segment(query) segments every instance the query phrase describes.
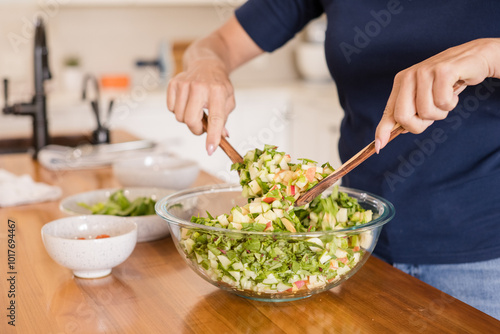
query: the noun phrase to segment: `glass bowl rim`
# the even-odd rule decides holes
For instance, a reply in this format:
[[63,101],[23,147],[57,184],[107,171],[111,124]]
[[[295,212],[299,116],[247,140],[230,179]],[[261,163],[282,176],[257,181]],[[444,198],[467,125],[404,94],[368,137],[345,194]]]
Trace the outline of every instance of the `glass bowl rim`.
[[242,187],[240,184],[221,183],[223,184],[218,184],[195,187],[173,193],[159,200],[155,205],[155,209],[156,213],[170,224],[179,225],[182,227],[196,228],[214,232],[231,233],[245,235],[277,236],[300,237],[317,237],[332,234],[360,232],[374,229],[383,225],[390,221],[395,216],[395,209],[392,203],[380,196],[356,189],[339,186],[339,191],[347,193],[350,196],[356,194],[356,198],[359,202],[359,198],[363,196],[365,201],[374,202],[383,207],[383,212],[376,218],[366,224],[339,229],[323,231],[305,232],[298,232],[272,231],[264,232],[236,230],[203,225],[194,223],[180,219],[172,214],[166,209],[168,204],[174,199],[178,201],[196,195],[241,191]]

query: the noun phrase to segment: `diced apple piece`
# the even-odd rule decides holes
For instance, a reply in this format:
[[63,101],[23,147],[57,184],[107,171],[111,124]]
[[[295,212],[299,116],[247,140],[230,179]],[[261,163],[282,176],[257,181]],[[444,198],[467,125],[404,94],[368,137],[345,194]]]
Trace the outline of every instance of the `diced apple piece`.
[[360,238],[360,247],[366,249],[370,249],[371,247],[371,245],[374,239],[372,234],[368,232],[364,232],[366,233],[361,233]]
[[323,264],[330,260],[331,258],[332,257],[328,254],[327,250],[326,252],[325,250],[319,259],[319,261],[322,265]]
[[228,276],[224,276],[221,278],[222,282],[223,282],[231,286],[234,286],[238,283],[236,282],[229,277]]
[[354,213],[351,217],[351,221],[353,222],[357,222],[361,221],[362,215],[362,213],[358,211]]
[[307,239],[308,242],[313,243],[319,246],[320,247],[310,246],[308,247],[313,251],[317,252],[321,251],[324,247],[324,245],[322,241],[318,238],[311,238]]
[[232,221],[235,223],[240,223],[244,222],[244,215],[236,208],[234,208],[231,212],[233,217]]
[[274,231],[274,227],[271,221],[270,221],[266,223],[266,227],[264,231]]
[[283,209],[275,208],[273,210],[277,217],[281,218],[284,217],[284,213]]
[[359,252],[357,254],[356,252],[353,256],[354,260],[354,263],[358,263],[360,259],[361,255]]
[[263,214],[264,218],[265,218],[270,221],[274,221],[276,219],[277,215],[271,210],[268,211]]
[[195,251],[196,260],[197,258],[197,263],[201,263],[203,261],[203,257],[197,253]]
[[341,258],[345,258],[347,256],[347,252],[339,248],[337,248],[335,252],[335,256],[338,258],[339,262]]
[[348,213],[346,208],[340,208],[336,215],[336,218],[339,223],[343,223],[347,222],[348,218]]
[[233,269],[242,271],[244,268],[243,264],[240,262],[236,262],[232,264],[232,267]]
[[278,208],[278,209],[283,207],[283,203],[282,205],[281,201],[275,201],[272,203],[272,207],[274,208]]
[[241,277],[241,273],[238,271],[229,271],[229,274],[234,277],[236,281],[239,281]]
[[293,287],[291,286],[293,285],[288,285],[284,283],[280,282],[279,282],[276,287],[278,292],[282,292],[287,290]]
[[217,219],[222,226],[226,226],[230,223],[229,222],[225,214],[222,214],[218,216]]
[[192,251],[192,249],[195,243],[195,241],[189,238],[185,240],[184,241],[184,245],[186,248],[187,255],[188,253],[189,255]]
[[254,279],[257,277],[257,274],[253,271],[246,269],[245,269],[243,273],[244,275],[245,276],[249,278]]
[[335,270],[339,268],[339,265],[337,261],[335,260],[331,260],[330,263],[330,267],[328,268]]
[[242,228],[242,227],[241,223],[231,222],[229,226],[233,227],[234,229],[241,230]]
[[300,188],[304,188],[307,184],[308,182],[305,176],[300,176],[297,180],[295,184],[297,186]]
[[271,203],[275,201],[277,199],[273,197],[265,197],[264,196],[263,201],[267,203]]
[[269,203],[263,202],[261,203],[262,211],[263,212],[265,212],[270,210],[271,209],[271,205]]
[[301,289],[306,283],[306,280],[298,280],[293,283],[293,284],[297,289]]
[[292,180],[294,172],[290,171],[285,171],[283,174],[283,183],[288,183]]
[[231,261],[224,255],[218,255],[217,258],[223,267],[223,268],[227,270],[231,264]]
[[246,161],[247,160],[252,161],[255,159],[255,150],[251,150],[247,152],[244,157]]
[[252,287],[252,282],[250,281],[245,277],[243,277],[240,281],[241,288],[247,290],[251,289]]
[[286,218],[281,218],[281,222],[282,221],[284,225],[287,230],[293,233],[297,231],[296,230],[293,224]]
[[266,153],[267,154],[263,154],[260,158],[260,160],[264,161],[268,161],[273,159],[272,158],[271,155],[270,155]]
[[254,194],[257,194],[261,192],[261,189],[257,181],[255,180],[253,180],[248,184],[250,188]]
[[364,212],[364,223],[366,223],[370,222],[373,218],[373,212],[370,210],[368,210]]
[[185,228],[181,228],[181,239],[186,239],[188,238],[189,230],[190,229]]
[[288,162],[286,161],[285,157],[280,161],[279,165],[282,170],[289,170]]
[[348,266],[343,266],[345,267],[339,267],[341,268],[337,269],[337,273],[339,276],[344,274],[351,270],[352,269]]
[[264,284],[277,284],[278,282],[278,281],[275,276],[272,273],[268,275],[267,278],[266,278],[261,282]]
[[261,213],[262,211],[262,207],[261,203],[257,203],[253,202],[251,204],[250,202],[249,209],[250,213]]
[[311,167],[307,169],[306,174],[306,178],[308,182],[313,182],[315,177],[316,169],[316,167]]
[[260,215],[258,215],[255,219],[255,223],[263,224],[266,225],[269,220],[265,218],[261,213]]

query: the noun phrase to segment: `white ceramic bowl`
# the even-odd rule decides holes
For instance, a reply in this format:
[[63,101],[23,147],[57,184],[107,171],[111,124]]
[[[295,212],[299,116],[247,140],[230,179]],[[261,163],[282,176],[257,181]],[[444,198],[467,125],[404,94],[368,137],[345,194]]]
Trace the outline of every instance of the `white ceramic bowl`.
[[[42,228],[41,232],[44,245],[51,258],[59,264],[72,270],[75,276],[83,278],[95,278],[107,276],[111,273],[112,268],[124,262],[130,255],[134,249],[137,241],[137,224],[132,220],[128,220],[121,217],[100,215],[67,217],[45,224]],[[102,234],[108,234],[110,238],[95,239],[95,237]],[[87,238],[84,240],[78,240],[79,237]]]
[[[91,211],[79,205],[78,203],[85,203],[89,205],[93,205],[100,202],[106,202],[109,198],[111,194],[121,188],[113,188],[111,189],[103,189],[77,194],[63,199],[60,204],[60,210],[65,213],[71,215],[90,215]],[[156,214],[152,215],[131,217],[124,217],[124,219],[134,221],[138,227],[138,233],[137,242],[146,242],[161,239],[167,237],[170,233],[168,225],[160,218]],[[133,200],[138,197],[149,197],[156,201],[173,193],[173,190],[158,188],[123,188],[124,194],[129,200]]]
[[135,158],[117,161],[112,166],[114,175],[122,186],[129,187],[135,186],[148,187],[160,187],[179,190],[189,188],[199,175],[199,167],[196,162],[163,154],[153,154]]

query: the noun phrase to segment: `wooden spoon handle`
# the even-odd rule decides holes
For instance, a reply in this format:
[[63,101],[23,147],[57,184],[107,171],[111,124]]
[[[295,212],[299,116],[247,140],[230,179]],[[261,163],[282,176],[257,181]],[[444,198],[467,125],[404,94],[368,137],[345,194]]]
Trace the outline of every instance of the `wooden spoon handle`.
[[[243,159],[241,156],[234,148],[225,138],[224,136],[221,136],[221,140],[219,145],[223,151],[224,151],[233,163],[243,163]],[[208,118],[205,112],[203,112],[202,124],[203,126],[204,131],[207,132],[208,126]]]
[[[357,166],[375,153],[375,141],[373,141],[341,166],[331,174],[317,184],[312,188],[303,194],[297,199],[296,204],[298,206],[304,205],[310,202],[316,197]],[[397,123],[391,132],[389,140],[390,142],[392,140],[404,131],[404,128]]]

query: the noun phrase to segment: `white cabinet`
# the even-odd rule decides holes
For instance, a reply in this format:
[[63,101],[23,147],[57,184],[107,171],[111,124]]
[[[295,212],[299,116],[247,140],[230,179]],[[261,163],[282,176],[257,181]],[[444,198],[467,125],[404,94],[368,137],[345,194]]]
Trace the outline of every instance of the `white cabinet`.
[[314,160],[321,164],[328,161],[335,169],[341,165],[338,153],[338,142],[340,135],[340,124],[343,117],[343,111],[338,101],[337,90],[333,83],[327,84],[303,84],[295,88],[292,101],[293,108],[291,121],[292,125],[292,152],[294,157],[299,158],[306,158]]

